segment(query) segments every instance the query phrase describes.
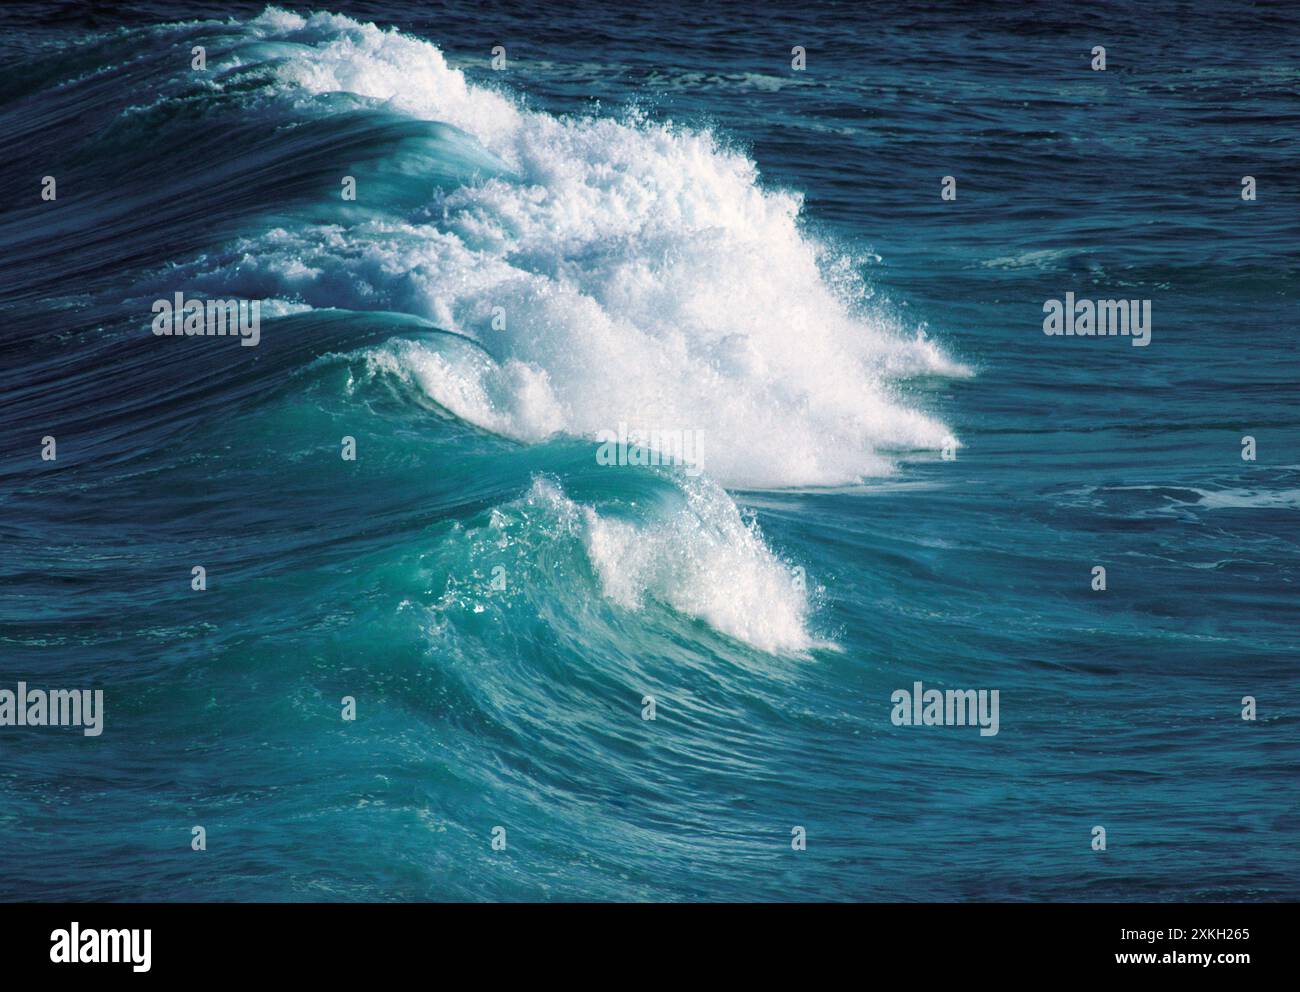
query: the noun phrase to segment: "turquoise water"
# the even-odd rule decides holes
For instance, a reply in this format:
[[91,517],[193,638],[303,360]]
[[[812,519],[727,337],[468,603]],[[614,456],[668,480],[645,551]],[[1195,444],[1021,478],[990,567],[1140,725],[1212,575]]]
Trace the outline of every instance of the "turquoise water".
[[[1300,896],[1295,591],[1300,568],[1300,403],[1296,388],[1298,17],[1286,8],[945,6],[919,11],[587,8],[540,18],[511,3],[443,11],[358,3],[342,14],[152,3],[111,13],[15,6],[0,14],[0,120],[7,138],[0,185],[0,687],[103,688],[105,731],[0,726],[0,893],[4,898],[248,900],[1278,900]],[[152,303],[175,294],[263,300],[259,344],[151,334]],[[1151,300],[1151,343],[1044,335],[1043,304],[1066,296]],[[892,693],[924,687],[999,691],[999,731],[894,725]],[[692,440],[690,464],[601,464],[601,437],[623,430]]]

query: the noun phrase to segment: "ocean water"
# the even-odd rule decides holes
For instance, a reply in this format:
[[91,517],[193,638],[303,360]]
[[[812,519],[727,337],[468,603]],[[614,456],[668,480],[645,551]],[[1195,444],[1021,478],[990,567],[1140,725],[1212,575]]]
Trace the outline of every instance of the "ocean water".
[[[1300,896],[1300,709],[1295,593],[1300,575],[1300,395],[1297,391],[1300,15],[1288,4],[720,5],[585,6],[541,13],[520,3],[337,4],[326,10],[147,1],[102,11],[80,3],[6,5],[0,30],[0,688],[102,688],[104,729],[0,726],[0,898],[123,900],[1293,900]],[[154,300],[263,300],[259,342],[152,334]],[[1045,300],[1149,299],[1151,341],[1044,335]],[[894,692],[924,688],[998,690],[998,728],[895,725]],[[602,438],[629,434],[632,464],[603,464]],[[692,460],[662,463],[673,436],[694,444]]]

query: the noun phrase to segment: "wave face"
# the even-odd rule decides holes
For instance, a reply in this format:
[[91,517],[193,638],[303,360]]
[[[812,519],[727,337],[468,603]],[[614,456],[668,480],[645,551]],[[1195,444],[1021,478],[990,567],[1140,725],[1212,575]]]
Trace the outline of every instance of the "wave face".
[[[105,688],[108,726],[88,762],[67,735],[0,736],[0,848],[14,854],[0,897],[103,899],[674,899],[1127,898],[1131,864],[1085,881],[1061,836],[1104,808],[1133,811],[1121,834],[1156,846],[1187,797],[1173,769],[1208,728],[1148,752],[1140,735],[1154,706],[1166,727],[1218,704],[1225,651],[1249,671],[1261,696],[1296,698],[1285,656],[1295,549],[1275,535],[1296,511],[1296,466],[1204,468],[1226,436],[1257,423],[1263,452],[1294,450],[1295,402],[1271,399],[1272,330],[1258,331],[1259,367],[1157,326],[1148,365],[1042,347],[1039,301],[1095,280],[1149,297],[1172,285],[1186,310],[1234,327],[1282,328],[1296,268],[1270,254],[1294,232],[1265,210],[1230,242],[1255,299],[1222,304],[1235,285],[1197,235],[1220,220],[1153,212],[1151,259],[1082,248],[1071,203],[1093,204],[1099,231],[1133,223],[1132,199],[1108,191],[1107,177],[1177,174],[1158,154],[1202,133],[1183,116],[1221,82],[1192,71],[1170,87],[1124,76],[1144,120],[1181,122],[1106,169],[1061,151],[1061,103],[1092,116],[1097,97],[1062,78],[1025,81],[1022,62],[970,58],[962,19],[844,10],[831,25],[797,9],[763,16],[670,7],[636,26],[603,4],[537,17],[512,3],[438,13],[366,0],[340,13],[158,2],[144,15],[69,2],[51,24],[0,11],[0,123],[8,139],[0,187],[0,421],[0,681]],[[890,692],[914,682],[1002,689],[1006,729],[990,744],[899,733],[888,722]],[[1300,892],[1296,863],[1268,834],[1283,815],[1261,789],[1250,883],[1182,854],[1159,854],[1140,883],[1154,899],[1193,878],[1206,897]],[[186,297],[262,300],[260,343],[153,335],[153,302]],[[1115,704],[1116,680],[1191,671],[1175,702]],[[1108,612],[1062,577],[1114,560],[1125,604]],[[1050,65],[1063,22],[1043,34],[1003,10],[984,29],[1031,37],[1036,63]],[[984,97],[1018,88],[1007,129],[992,126]],[[1239,135],[1261,176],[1283,148]],[[1200,758],[1196,788],[1227,796],[1220,767]],[[197,822],[223,857],[197,863],[187,844]],[[870,73],[843,37],[881,40]],[[814,54],[817,72],[787,70],[795,41]],[[938,199],[940,176],[961,172],[959,201]],[[790,863],[792,827],[807,827],[810,849]],[[911,47],[921,26],[948,60]],[[1207,364],[1233,384],[1202,394]],[[496,42],[507,46],[507,70],[489,68]]]

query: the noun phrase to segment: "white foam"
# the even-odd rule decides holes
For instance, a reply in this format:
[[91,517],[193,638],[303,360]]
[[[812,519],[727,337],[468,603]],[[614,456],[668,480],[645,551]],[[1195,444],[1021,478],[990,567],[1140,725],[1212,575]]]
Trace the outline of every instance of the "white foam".
[[[840,278],[825,275],[836,259],[799,227],[800,195],[761,187],[755,163],[706,132],[636,119],[564,118],[530,111],[499,91],[469,84],[430,43],[329,14],[304,18],[273,9],[251,22],[250,32],[264,43],[294,44],[295,56],[271,66],[278,93],[311,108],[313,98],[345,91],[385,102],[388,109],[461,127],[505,163],[515,176],[465,186],[430,202],[429,212],[267,232],[240,244],[237,260],[215,276],[256,284],[258,291],[319,306],[406,311],[480,340],[503,365],[496,372],[410,347],[386,350],[381,361],[399,360],[438,403],[481,425],[529,442],[559,431],[588,438],[624,423],[639,431],[702,431],[706,473],[733,487],[840,485],[892,470],[885,448],[941,448],[950,434],[946,426],[909,403],[898,383],[912,374],[966,374],[923,335],[907,336],[884,315],[866,313]],[[493,313],[504,313],[505,329],[493,329]]]
[[414,384],[457,417],[496,433],[518,436],[527,441],[539,441],[563,429],[563,420],[544,373],[514,360],[502,366],[463,351],[452,352],[413,340],[399,339],[365,352],[367,371],[372,377],[377,373],[390,375],[409,384]]
[[1211,509],[1300,509],[1300,490],[1293,489],[1289,490],[1265,491],[1240,488],[1229,488],[1220,490],[1195,490],[1200,496],[1198,505]]
[[[1300,509],[1300,489],[1285,489],[1269,490],[1227,487],[1214,490],[1188,486],[1152,485],[1108,486],[1102,491],[1117,492],[1150,492],[1164,494],[1166,499],[1176,500],[1176,504],[1159,507],[1156,513],[1187,506],[1198,506],[1209,510],[1226,509]],[[1169,496],[1171,492],[1181,493],[1194,498],[1189,499],[1178,496]]]
[[647,518],[634,520],[601,516],[593,508],[573,503],[554,482],[537,478],[526,500],[548,507],[558,517],[576,521],[586,551],[605,596],[625,609],[640,610],[653,600],[689,617],[698,618],[724,634],[767,652],[794,654],[822,645],[810,635],[807,624],[811,609],[808,593],[789,568],[769,549],[755,523],[745,521],[728,495],[708,479],[681,479],[683,503],[651,512]]

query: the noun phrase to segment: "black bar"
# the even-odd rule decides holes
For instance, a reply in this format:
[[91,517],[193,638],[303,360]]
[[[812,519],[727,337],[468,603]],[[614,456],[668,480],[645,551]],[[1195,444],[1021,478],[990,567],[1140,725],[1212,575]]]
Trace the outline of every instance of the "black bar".
[[[262,975],[337,981],[406,971],[457,984],[521,975],[530,980],[559,966],[567,977],[621,962],[627,976],[688,976],[698,969],[764,977],[792,969],[819,986],[839,972],[844,980],[891,974],[906,982],[925,982],[936,973],[965,973],[973,983],[1037,977],[1096,978],[1181,983],[1205,980],[1221,985],[1291,975],[1295,961],[1293,905],[1191,904],[994,904],[724,905],[172,904],[65,904],[0,905],[0,951],[6,977],[98,979],[113,974],[135,980],[220,980]],[[128,962],[54,963],[50,954],[75,921],[83,945],[88,931],[149,930],[147,972]],[[144,951],[143,935],[127,950]]]

